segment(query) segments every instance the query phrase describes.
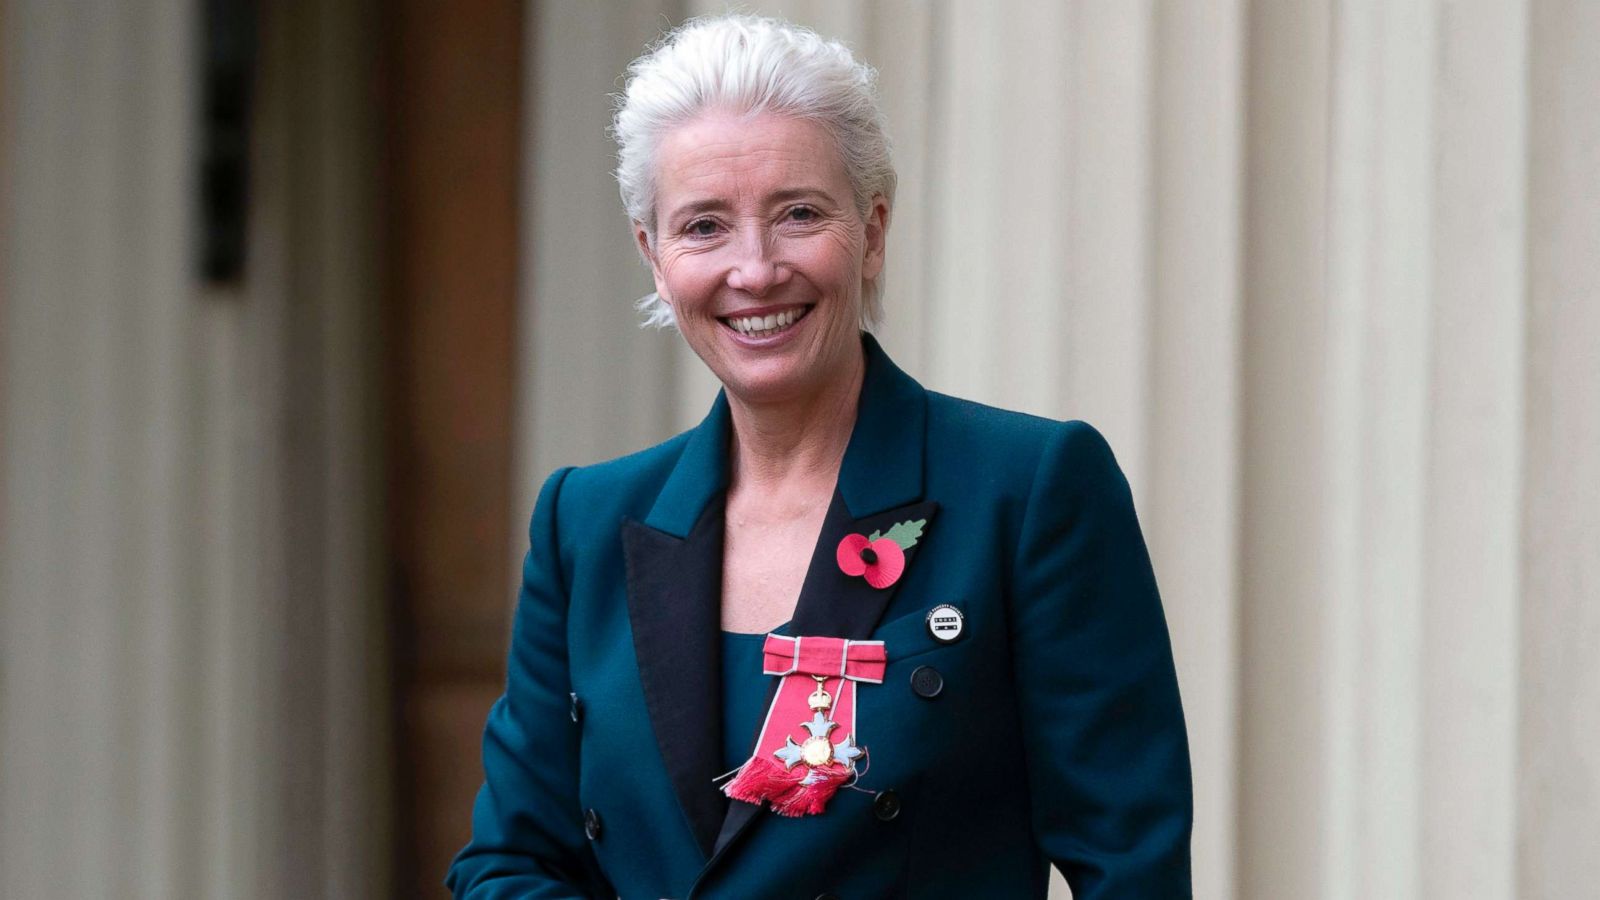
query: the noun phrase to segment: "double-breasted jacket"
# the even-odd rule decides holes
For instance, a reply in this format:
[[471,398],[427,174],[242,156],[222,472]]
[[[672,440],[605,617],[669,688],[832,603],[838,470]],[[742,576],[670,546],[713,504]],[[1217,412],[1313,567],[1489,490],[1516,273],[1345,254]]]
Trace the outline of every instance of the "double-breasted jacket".
[[[486,779],[475,805],[471,841],[453,862],[447,884],[464,898],[717,898],[1045,897],[1049,865],[1061,868],[1079,900],[1188,897],[1192,806],[1188,748],[1169,640],[1155,580],[1125,478],[1104,438],[1090,426],[1009,412],[928,391],[894,365],[870,336],[863,335],[868,364],[852,435],[788,633],[882,640],[888,657],[881,684],[860,685],[855,738],[868,752],[858,780],[817,815],[789,818],[723,796],[719,645],[724,496],[729,474],[730,418],[722,396],[700,426],[653,448],[611,462],[556,471],[538,494],[514,620],[506,691],[490,713],[482,745]],[[898,581],[884,590],[843,572],[835,557],[840,539],[910,520],[927,520]],[[928,611],[946,603],[962,613],[961,638],[946,644],[929,628]]]

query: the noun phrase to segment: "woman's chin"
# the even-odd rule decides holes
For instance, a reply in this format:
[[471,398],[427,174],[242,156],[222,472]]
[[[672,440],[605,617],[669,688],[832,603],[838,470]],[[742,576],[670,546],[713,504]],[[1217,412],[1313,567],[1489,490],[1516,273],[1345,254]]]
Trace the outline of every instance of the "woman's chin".
[[830,380],[847,372],[836,363],[844,352],[833,346],[835,341],[858,341],[853,333],[843,339],[832,329],[818,326],[822,319],[808,314],[782,333],[755,337],[738,333],[724,324],[719,324],[716,334],[715,361],[702,355],[732,397],[746,403],[763,405],[802,401],[827,389]]
[[[752,339],[725,328],[719,336],[720,366],[713,367],[731,393],[751,402],[768,402],[789,397],[800,391],[807,380],[815,355],[795,334],[780,334],[776,339]],[[807,323],[802,322],[791,328],[790,332]]]
[[765,360],[755,363],[732,366],[722,381],[729,394],[745,403],[761,405],[788,402],[802,398],[818,389],[807,367],[796,365],[796,360]]
[[823,353],[811,352],[788,354],[764,358],[724,360],[728,364],[718,374],[730,398],[751,406],[774,406],[788,404],[805,404],[823,395],[832,394],[845,387],[856,367],[839,363],[836,356]]

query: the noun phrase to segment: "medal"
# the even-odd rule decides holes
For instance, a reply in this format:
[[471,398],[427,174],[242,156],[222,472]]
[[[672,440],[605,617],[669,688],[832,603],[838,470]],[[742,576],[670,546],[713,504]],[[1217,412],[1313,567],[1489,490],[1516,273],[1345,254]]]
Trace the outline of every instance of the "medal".
[[837,790],[856,774],[856,763],[867,751],[856,744],[856,683],[881,683],[886,660],[883,641],[858,641],[821,637],[793,637],[768,634],[764,648],[763,673],[782,678],[751,757],[723,789],[728,797],[752,803],[768,802],[779,815],[796,816],[820,814]]

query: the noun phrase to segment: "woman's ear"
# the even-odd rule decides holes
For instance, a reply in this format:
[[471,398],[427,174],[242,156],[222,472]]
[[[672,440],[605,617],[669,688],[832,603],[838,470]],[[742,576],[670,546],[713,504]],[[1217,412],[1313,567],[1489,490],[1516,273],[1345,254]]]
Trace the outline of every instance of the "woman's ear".
[[865,218],[865,243],[862,274],[863,279],[868,280],[876,278],[883,270],[885,258],[886,234],[889,223],[890,211],[888,201],[881,195],[874,195]]
[[637,247],[643,259],[650,268],[657,293],[664,300],[670,303],[670,299],[665,287],[658,259],[655,252],[651,235],[643,223],[634,219],[632,223]]

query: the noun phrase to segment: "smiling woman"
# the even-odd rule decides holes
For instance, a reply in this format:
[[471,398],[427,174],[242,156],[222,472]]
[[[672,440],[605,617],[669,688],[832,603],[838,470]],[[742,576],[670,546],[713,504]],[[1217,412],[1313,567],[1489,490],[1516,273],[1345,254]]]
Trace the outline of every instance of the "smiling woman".
[[504,695],[490,714],[472,841],[455,860],[448,882],[459,897],[592,896],[795,896],[1044,897],[1053,862],[1079,898],[1188,896],[1191,805],[1186,735],[1162,608],[1126,481],[1101,435],[1083,422],[1052,422],[928,392],[895,366],[864,328],[877,319],[895,181],[871,72],[838,43],[775,20],[726,16],[688,23],[635,63],[614,122],[623,201],[658,290],[640,304],[652,324],[673,325],[724,386],[702,425],[663,444],[611,462],[553,473],[535,505]]
[[858,333],[863,314],[863,283],[881,273],[889,205],[882,195],[871,197],[865,218],[854,209],[852,184],[831,135],[816,122],[775,112],[748,114],[713,109],[667,133],[659,146],[655,223],[635,223],[637,244],[651,266],[659,295],[685,339],[740,404],[766,404],[826,395],[835,400],[859,382],[861,358]]

